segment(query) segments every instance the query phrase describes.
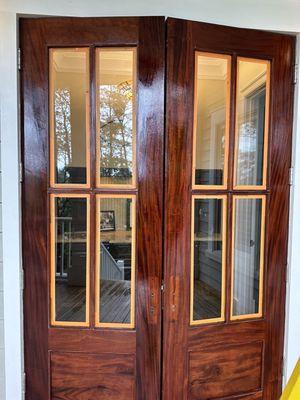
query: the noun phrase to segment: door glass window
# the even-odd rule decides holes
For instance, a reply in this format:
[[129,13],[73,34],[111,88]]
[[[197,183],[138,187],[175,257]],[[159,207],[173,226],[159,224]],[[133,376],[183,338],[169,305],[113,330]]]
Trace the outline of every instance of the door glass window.
[[269,91],[270,69],[270,62],[261,60],[238,58],[237,65],[237,83],[236,106],[236,149],[235,172],[235,187],[248,187],[253,190],[256,187],[266,187],[267,150],[269,115]]
[[192,267],[191,274],[192,278],[191,291],[191,324],[196,324],[214,321],[219,321],[224,320],[224,308],[225,260],[226,238],[225,240],[226,220],[226,196],[200,196],[193,196],[192,202],[192,213],[193,217],[192,224]]
[[209,186],[222,187],[227,185],[227,169],[228,147],[229,123],[230,97],[230,83],[231,57],[224,55],[196,52],[195,65],[194,123],[194,150],[193,173],[193,186]]
[[134,327],[135,267],[135,195],[99,195],[97,198],[97,233],[96,266],[96,326],[111,327]]
[[[270,93],[270,61],[217,54],[196,51],[195,58],[194,114],[192,188],[191,296],[190,325],[212,322],[225,321],[237,319],[262,317],[264,255],[265,203],[266,199],[268,136]],[[231,255],[226,262],[226,239],[228,235],[228,246],[233,250]],[[225,278],[226,270],[232,281],[225,288]],[[231,85],[231,69],[236,79],[235,85]],[[252,196],[244,195],[242,190],[252,190]],[[230,114],[234,116],[235,124],[230,121]],[[231,91],[236,91],[235,99],[231,96]],[[227,207],[230,218],[226,221]],[[232,144],[229,149],[229,137]]]
[[88,297],[89,277],[89,199],[87,195],[51,195],[51,241],[56,245],[52,246],[51,265],[51,321],[53,325],[87,325],[89,320],[89,301]]
[[249,317],[254,316],[256,317],[262,315],[262,293],[263,277],[264,251],[265,197],[260,195],[250,197],[234,196],[233,203],[233,247],[232,262],[233,266],[232,275],[232,319],[236,319],[247,316]]
[[89,170],[87,166],[89,163],[89,50],[84,48],[73,48],[65,49],[58,48],[54,49],[50,49],[50,64],[49,68],[50,72],[50,86],[49,90],[50,112],[50,141],[51,153],[50,164],[51,174],[50,178],[52,186],[63,185],[78,185],[83,186],[88,184],[89,180]]
[[136,125],[136,49],[128,48],[102,48],[97,50],[97,160],[97,186],[135,186],[135,159]]

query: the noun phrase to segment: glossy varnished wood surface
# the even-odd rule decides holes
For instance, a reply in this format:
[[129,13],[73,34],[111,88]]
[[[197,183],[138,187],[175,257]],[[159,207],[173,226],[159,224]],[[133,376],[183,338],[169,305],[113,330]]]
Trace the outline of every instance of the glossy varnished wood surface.
[[51,376],[52,400],[81,400],[84,398],[96,400],[126,400],[134,398],[135,384],[134,373],[135,365],[134,355],[104,354],[106,355],[69,353],[51,353],[50,360],[52,373]]
[[[164,277],[165,285],[163,351],[163,400],[209,399],[213,398],[278,400],[281,392],[284,321],[285,276],[286,272],[289,196],[289,182],[288,178],[291,150],[293,85],[292,77],[295,37],[254,30],[241,29],[187,21],[169,18],[167,26],[166,119],[165,241]],[[190,254],[191,246],[190,236],[191,194],[218,193],[214,191],[191,190],[192,172],[192,141],[194,62],[194,51],[205,51],[232,55],[233,61],[231,95],[235,99],[236,56],[267,59],[271,60],[271,97],[268,177],[266,190],[256,194],[265,194],[267,199],[264,293],[263,318],[251,321],[230,321],[231,243],[231,226],[228,222],[227,242],[226,301],[226,323],[189,327]],[[197,382],[197,362],[195,358],[193,374],[190,370],[189,357],[206,352],[207,347],[211,345],[203,371],[209,379],[209,371],[220,368],[220,377],[223,369],[218,364],[218,353],[224,347],[242,345],[250,348],[254,342],[262,342],[262,353],[256,352],[249,356],[256,365],[260,364],[256,378],[260,375],[262,387],[244,387],[244,392],[230,395],[218,385],[208,388],[204,385],[193,392],[191,382]],[[228,196],[228,221],[232,221],[232,196],[238,192],[233,188],[234,120],[234,103],[231,108],[228,191],[219,191]],[[233,377],[235,366],[227,365]],[[277,221],[280,215],[280,227]],[[198,364],[202,365],[201,356]]]
[[[120,18],[55,18],[20,19],[20,43],[22,50],[21,91],[22,95],[22,150],[24,167],[23,198],[23,262],[25,274],[24,307],[25,364],[26,374],[26,398],[30,400],[65,399],[72,398],[68,386],[73,381],[76,397],[82,399],[97,398],[100,392],[91,392],[86,388],[78,389],[79,382],[72,380],[78,373],[79,365],[88,372],[93,362],[93,357],[107,359],[107,353],[116,354],[116,361],[120,354],[128,354],[130,374],[122,375],[124,385],[116,384],[113,398],[157,400],[160,393],[160,361],[161,325],[160,288],[162,265],[162,210],[164,95],[164,17]],[[95,329],[93,319],[95,307],[94,300],[90,303],[91,328],[49,328],[49,271],[48,192],[57,193],[58,189],[49,189],[48,140],[48,48],[53,47],[90,46],[91,60],[90,64],[91,78],[90,87],[92,108],[94,108],[95,80],[94,46],[138,46],[138,101],[137,156],[138,160],[137,223],[136,325],[134,330]],[[91,169],[91,189],[78,189],[70,192],[81,193],[90,193],[91,203],[91,280],[90,284],[91,300],[95,297],[94,267],[95,231],[95,194],[108,191],[95,188],[95,172]],[[91,136],[91,166],[95,165],[95,112],[90,114]],[[81,352],[83,357],[78,364],[75,357],[66,357],[60,367],[61,352]],[[114,376],[112,382],[117,382],[118,375],[106,368],[108,375]],[[59,381],[64,369],[66,374],[66,380]],[[69,193],[70,189],[63,189],[59,191]],[[99,377],[98,385],[104,384]],[[93,374],[96,385],[97,378]],[[134,389],[130,386],[134,381]]]
[[260,391],[262,384],[262,365],[261,361],[263,346],[262,341],[232,344],[222,343],[218,345],[213,344],[212,347],[207,346],[199,352],[193,351],[189,353],[189,399],[198,400],[205,400],[207,399],[228,397],[251,392]]

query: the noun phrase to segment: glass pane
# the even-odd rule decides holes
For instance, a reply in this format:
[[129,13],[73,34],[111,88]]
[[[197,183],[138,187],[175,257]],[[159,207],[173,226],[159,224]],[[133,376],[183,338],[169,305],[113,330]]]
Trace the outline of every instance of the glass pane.
[[55,312],[54,317],[55,321],[76,322],[85,322],[87,318],[86,301],[87,263],[87,199],[76,197],[55,197],[53,200],[55,204],[55,224],[54,232],[55,248],[55,268],[53,272],[55,275]]
[[195,100],[195,125],[194,129],[195,141],[194,179],[196,185],[226,185],[227,177],[227,164],[229,119],[230,85],[230,66],[231,60],[230,56],[196,53]]
[[134,176],[135,160],[135,79],[136,72],[135,59],[135,49],[118,48],[120,49],[98,49],[97,56],[97,99],[98,103],[97,110],[97,151],[97,166],[98,184],[113,185],[132,185]]
[[193,315],[192,320],[195,321],[219,318],[223,317],[222,287],[224,278],[223,274],[225,245],[224,240],[224,214],[223,205],[224,199],[218,198],[194,198],[193,244],[193,269],[192,273],[193,281],[193,304],[192,311]]
[[97,263],[100,268],[100,272],[98,276],[100,288],[99,317],[97,321],[101,323],[133,324],[134,312],[133,313],[134,301],[134,282],[135,276],[134,272],[135,262],[134,244],[135,236],[135,201],[133,197],[111,197],[101,197],[98,201],[98,236],[100,233],[100,240],[97,245],[98,259]]
[[236,185],[251,186],[265,185],[266,154],[264,154],[267,148],[266,137],[268,123],[267,119],[267,110],[269,102],[269,61],[245,60],[238,59],[237,103],[236,108],[237,143],[235,172],[236,176]]
[[51,166],[54,177],[54,183],[61,184],[87,184],[87,150],[88,120],[87,116],[89,115],[87,111],[89,99],[89,70],[88,49],[76,49],[50,49],[50,116],[51,138],[53,147],[51,161],[54,165]]
[[256,314],[260,312],[260,298],[261,276],[263,260],[262,220],[263,206],[263,198],[236,198],[234,200],[234,240],[233,244],[234,248],[233,259],[234,270],[233,275],[233,316]]

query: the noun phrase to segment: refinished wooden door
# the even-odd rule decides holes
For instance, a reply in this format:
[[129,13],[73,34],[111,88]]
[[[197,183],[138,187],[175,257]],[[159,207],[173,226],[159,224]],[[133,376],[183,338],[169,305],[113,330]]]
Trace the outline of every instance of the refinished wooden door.
[[289,172],[291,151],[294,38],[287,35],[233,28],[160,17],[137,18],[54,18],[20,19],[21,64],[23,181],[22,186],[23,221],[24,311],[26,394],[27,400],[123,400],[231,400],[278,400],[281,391],[289,194]]
[[161,317],[162,229],[164,85],[164,17],[145,18],[56,18],[22,19],[20,25],[23,140],[23,262],[25,275],[24,302],[25,317],[24,322],[26,386],[26,399],[31,400],[87,400],[156,399],[160,398]]
[[168,18],[166,92],[166,143],[165,220],[165,265],[164,274],[165,286],[163,332],[163,400],[206,400],[211,399],[278,400],[281,392],[288,225],[289,193],[289,173],[291,149],[294,46],[294,37],[267,32],[234,28]]

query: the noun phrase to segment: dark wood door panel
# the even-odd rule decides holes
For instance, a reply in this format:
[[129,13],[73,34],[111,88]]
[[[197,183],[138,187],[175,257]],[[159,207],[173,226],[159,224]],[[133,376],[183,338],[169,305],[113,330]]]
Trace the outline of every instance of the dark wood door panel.
[[265,335],[266,321],[262,320],[256,321],[236,322],[231,325],[229,330],[227,324],[220,324],[218,325],[214,324],[202,326],[200,331],[198,327],[190,327],[188,331],[189,349],[197,351],[198,348],[202,346],[212,346],[227,343],[235,344],[245,342],[250,342],[254,340],[265,340]]
[[[95,355],[80,362],[83,369],[91,370],[98,354],[116,353],[116,361],[121,353],[134,355],[136,367],[133,386],[131,377],[126,380],[123,394],[116,398],[131,398],[156,399],[160,397],[161,308],[160,304],[162,265],[162,231],[164,95],[164,66],[165,58],[164,17],[82,18],[49,18],[20,18],[20,44],[22,52],[21,86],[22,102],[22,145],[24,176],[22,192],[23,205],[23,258],[25,287],[24,294],[24,323],[26,386],[26,397],[31,400],[48,400],[50,391],[49,384],[49,352],[53,351],[52,366],[53,388],[56,398],[73,398],[70,391],[62,391],[56,379],[57,352],[84,352]],[[137,53],[137,177],[137,214],[136,257],[136,324],[133,330],[95,329],[95,303],[92,299],[90,306],[91,319],[90,328],[51,327],[49,317],[49,286],[50,244],[48,195],[59,191],[50,187],[49,172],[49,79],[48,52],[51,47],[84,47],[90,48],[90,81],[89,86],[91,111],[89,116],[91,143],[90,149],[91,187],[82,192],[91,196],[91,270],[90,290],[91,298],[95,299],[95,219],[95,194],[108,191],[96,188],[95,169],[96,126],[95,93],[95,47],[137,47]],[[98,388],[80,398],[80,389],[76,390],[77,399],[96,398]],[[64,189],[64,193],[71,193],[71,189]],[[77,188],[74,193],[81,193]]]
[[263,342],[247,342],[236,344],[229,344],[228,342],[221,345],[207,346],[196,351],[189,352],[189,399],[194,400],[198,399],[203,400],[234,396],[240,394],[251,393],[255,391],[261,390],[262,382],[263,346]]
[[[289,182],[288,178],[291,156],[293,85],[293,71],[295,40],[293,36],[243,29],[169,18],[167,34],[166,111],[166,169],[165,192],[165,253],[164,276],[166,286],[164,300],[164,351],[163,394],[164,400],[186,400],[190,398],[251,399],[278,400],[281,391],[284,320],[285,275],[286,271],[289,197]],[[253,320],[235,321],[230,320],[231,282],[231,255],[233,203],[233,196],[243,193],[234,186],[233,166],[235,139],[235,105],[237,70],[237,57],[256,58],[270,61],[270,95],[268,161],[266,187],[263,193],[267,200],[263,299],[262,316]],[[227,189],[211,189],[192,188],[192,173],[195,52],[214,53],[231,56],[231,94],[229,128],[228,184]],[[227,222],[225,322],[190,326],[191,225],[191,195],[208,195],[226,195],[228,202]],[[259,352],[252,354],[252,361],[256,363],[256,377],[243,387],[244,392],[237,392],[233,386],[231,395],[228,391],[231,385],[220,385],[218,393],[209,392],[210,388],[196,378],[197,365],[202,366],[202,373],[208,365],[200,358],[201,350],[211,349],[210,357],[216,362],[221,356],[213,347],[230,345],[237,348],[245,343],[250,343],[244,349],[251,349],[251,343],[263,343],[264,352],[260,371],[258,366]],[[189,376],[189,354],[195,356]],[[243,190],[244,195],[250,195],[251,189]],[[261,373],[261,389],[257,379]],[[241,358],[240,370],[243,371],[244,365]],[[281,222],[278,229],[278,214]],[[191,392],[191,381],[195,383]],[[229,352],[224,361],[231,357]],[[182,367],[174,369],[174,364]],[[249,365],[246,361],[245,372]]]
[[56,400],[124,400],[134,399],[135,381],[135,355],[120,355],[116,353],[106,354],[100,354],[60,353],[51,352],[51,399]]
[[96,349],[101,353],[115,353],[119,354],[121,353],[126,354],[135,353],[136,347],[136,333],[133,331],[107,330],[93,330],[83,329],[81,330],[69,328],[70,329],[53,328],[49,330],[49,348],[54,352],[58,352],[63,349],[66,352],[71,352],[78,351],[78,349],[85,349],[85,351],[92,354]]

